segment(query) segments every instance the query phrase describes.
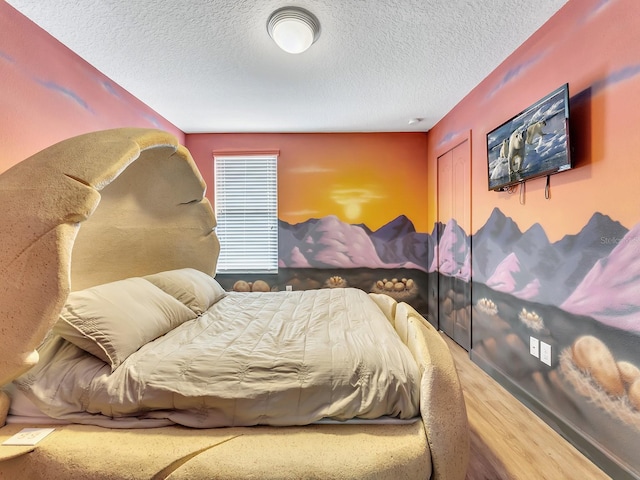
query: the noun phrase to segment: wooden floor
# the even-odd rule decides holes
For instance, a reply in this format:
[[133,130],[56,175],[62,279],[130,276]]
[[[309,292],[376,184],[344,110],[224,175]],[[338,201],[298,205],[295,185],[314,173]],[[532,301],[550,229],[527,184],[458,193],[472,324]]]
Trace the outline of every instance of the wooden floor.
[[597,480],[610,478],[552,429],[471,361],[467,352],[443,334],[453,354],[464,393],[471,434],[471,457],[466,480],[501,480],[521,479],[542,480],[584,479]]

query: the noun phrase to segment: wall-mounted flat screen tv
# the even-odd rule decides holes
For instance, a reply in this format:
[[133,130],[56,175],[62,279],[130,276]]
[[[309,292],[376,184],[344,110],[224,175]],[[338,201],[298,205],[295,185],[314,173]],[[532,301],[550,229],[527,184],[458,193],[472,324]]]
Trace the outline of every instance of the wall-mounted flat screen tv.
[[565,84],[493,130],[487,133],[488,184],[489,190],[501,191],[532,178],[550,175],[572,168],[569,134],[569,97],[568,84]]

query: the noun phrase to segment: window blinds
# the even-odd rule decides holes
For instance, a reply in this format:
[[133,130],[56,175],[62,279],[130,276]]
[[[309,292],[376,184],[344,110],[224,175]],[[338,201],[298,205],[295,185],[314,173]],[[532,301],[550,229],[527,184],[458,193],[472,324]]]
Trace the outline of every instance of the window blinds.
[[278,251],[277,177],[277,155],[214,155],[215,175],[215,207],[217,222],[216,232],[220,240],[221,247],[217,267],[217,273],[277,273]]

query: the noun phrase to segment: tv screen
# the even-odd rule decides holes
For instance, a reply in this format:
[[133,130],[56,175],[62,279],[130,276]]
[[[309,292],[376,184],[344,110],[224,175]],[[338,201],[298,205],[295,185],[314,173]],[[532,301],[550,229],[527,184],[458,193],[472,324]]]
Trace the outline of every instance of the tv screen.
[[487,134],[488,182],[489,190],[503,191],[514,185],[532,178],[553,174],[572,168],[569,138],[569,99],[568,84],[565,84],[493,130]]

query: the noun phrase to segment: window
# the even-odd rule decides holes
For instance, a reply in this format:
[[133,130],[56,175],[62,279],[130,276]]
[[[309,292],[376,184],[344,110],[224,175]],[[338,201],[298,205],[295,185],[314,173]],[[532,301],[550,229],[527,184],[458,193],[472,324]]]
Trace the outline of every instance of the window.
[[214,155],[215,173],[215,209],[217,220],[216,232],[220,240],[221,247],[217,267],[217,273],[277,273],[278,251],[277,178],[277,154],[255,154]]

